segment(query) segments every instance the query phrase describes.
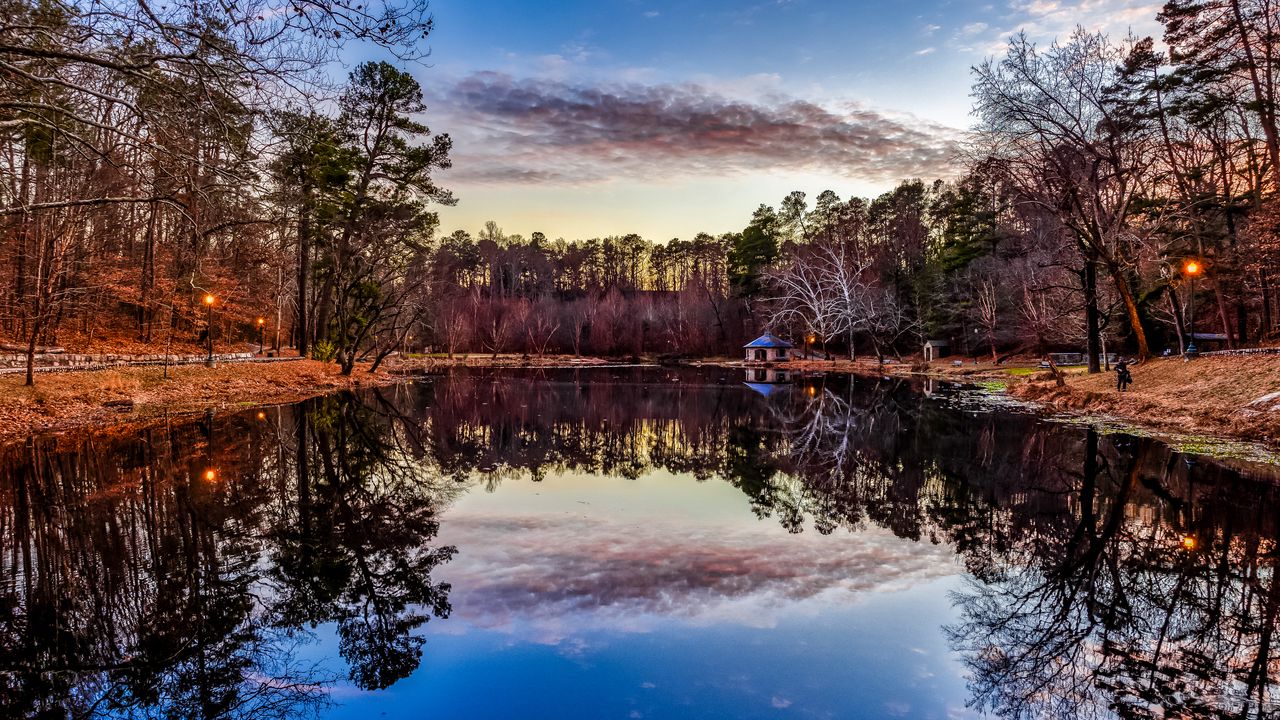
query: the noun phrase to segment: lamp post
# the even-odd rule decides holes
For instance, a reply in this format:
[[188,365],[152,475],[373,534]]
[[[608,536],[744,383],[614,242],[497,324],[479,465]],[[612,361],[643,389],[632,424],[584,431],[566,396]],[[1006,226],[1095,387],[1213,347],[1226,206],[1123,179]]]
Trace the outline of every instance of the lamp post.
[[1195,357],[1198,352],[1195,342],[1195,278],[1202,270],[1200,263],[1195,260],[1190,260],[1185,263],[1183,270],[1186,276],[1190,278],[1189,319],[1189,340],[1184,352],[1184,357]]
[[206,363],[208,367],[214,367],[212,331],[213,309],[216,298],[211,294],[207,294],[204,298],[204,302],[207,308],[207,327],[206,331],[207,341],[207,359]]
[[259,354],[262,354],[264,349],[264,332],[265,318],[261,317],[257,317],[257,326],[259,333]]

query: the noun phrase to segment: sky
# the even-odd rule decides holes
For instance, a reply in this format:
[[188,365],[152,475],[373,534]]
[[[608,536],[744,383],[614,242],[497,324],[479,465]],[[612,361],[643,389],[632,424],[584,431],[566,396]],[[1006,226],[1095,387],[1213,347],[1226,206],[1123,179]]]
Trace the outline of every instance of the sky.
[[951,178],[957,174],[956,151],[970,122],[970,67],[1002,51],[1009,36],[1022,30],[1040,44],[1067,37],[1077,25],[1122,37],[1130,33],[1159,36],[1158,2],[1138,0],[997,0],[993,2],[933,1],[768,0],[673,2],[661,0],[431,0],[435,23],[427,66],[408,66],[425,88],[427,125],[454,138],[453,167],[438,178],[460,201],[441,210],[442,232],[479,230],[487,220],[526,237],[534,231],[571,240],[636,232],[654,241],[742,229],[757,204],[777,204],[790,190],[806,191],[810,200],[827,188],[843,197],[879,195],[905,178]]

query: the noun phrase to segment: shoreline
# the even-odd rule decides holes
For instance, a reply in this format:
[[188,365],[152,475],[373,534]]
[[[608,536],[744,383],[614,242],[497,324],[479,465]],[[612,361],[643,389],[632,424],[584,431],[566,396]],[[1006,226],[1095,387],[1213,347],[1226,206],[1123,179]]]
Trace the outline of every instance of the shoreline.
[[[1280,447],[1280,355],[1200,358],[1186,363],[1178,358],[1152,360],[1133,367],[1134,387],[1123,394],[1114,389],[1114,373],[1088,374],[1068,371],[1060,388],[1049,373],[1027,363],[998,366],[987,363],[957,366],[946,362],[878,365],[874,360],[796,360],[758,365],[728,358],[710,358],[678,362],[684,366],[740,369],[764,367],[796,372],[828,372],[938,380],[991,386],[1047,415],[1064,414],[1105,426],[1120,423],[1175,439],[1191,436]],[[384,364],[376,373],[368,373],[368,364],[358,365],[352,376],[342,376],[336,364],[304,359],[281,363],[229,362],[212,369],[201,366],[171,366],[168,381],[159,367],[121,367],[102,370],[70,370],[38,377],[35,387],[24,387],[21,375],[0,376],[0,443],[10,443],[30,436],[100,429],[123,429],[143,423],[217,410],[295,402],[339,391],[391,385],[413,375],[450,367],[600,367],[638,360],[568,356],[461,355],[451,359],[438,356],[408,357]],[[644,357],[639,362],[661,364]]]
[[1155,359],[1130,367],[1135,384],[1123,393],[1115,388],[1115,373],[1067,376],[1062,387],[1049,377],[1038,374],[1008,385],[1009,396],[1054,410],[1084,417],[1097,417],[1100,421],[1119,420],[1143,428],[1176,435],[1204,435],[1258,444],[1274,449],[1280,447],[1280,356],[1244,356],[1202,357],[1187,362],[1179,358]]
[[1240,443],[1257,445],[1268,450],[1280,450],[1280,356],[1269,354],[1202,357],[1185,362],[1181,357],[1151,359],[1142,364],[1130,366],[1135,384],[1124,394],[1115,389],[1115,372],[1088,375],[1082,367],[1065,368],[1061,388],[1049,371],[1039,368],[1038,361],[1012,362],[998,366],[988,362],[955,366],[949,361],[877,364],[874,360],[790,360],[776,363],[750,364],[737,360],[703,361],[692,363],[744,369],[758,367],[797,372],[838,372],[874,377],[890,376],[980,385],[1018,401],[1046,417],[1067,416],[1077,421],[1115,429],[1118,425],[1152,435],[1171,444],[1186,445],[1190,438],[1206,445]]
[[7,444],[33,436],[101,430],[123,430],[157,421],[220,410],[291,403],[340,391],[393,385],[411,375],[448,367],[587,367],[611,364],[603,359],[566,356],[525,357],[508,355],[468,355],[451,359],[433,356],[408,358],[386,363],[374,373],[369,372],[370,363],[358,363],[351,376],[342,376],[336,363],[290,357],[288,362],[241,361],[220,363],[215,369],[196,364],[170,366],[165,380],[163,366],[123,365],[104,368],[64,368],[38,373],[35,386],[25,386],[23,373],[0,374],[0,443]]

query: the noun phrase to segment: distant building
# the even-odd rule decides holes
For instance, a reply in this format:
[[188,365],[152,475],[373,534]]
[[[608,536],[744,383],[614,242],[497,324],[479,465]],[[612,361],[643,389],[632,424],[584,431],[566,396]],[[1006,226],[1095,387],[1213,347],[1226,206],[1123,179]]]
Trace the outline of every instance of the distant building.
[[949,342],[945,340],[937,340],[931,339],[925,343],[923,348],[924,360],[931,361],[950,355]]
[[767,332],[744,346],[745,360],[749,362],[785,361],[788,355],[787,351],[794,347],[791,343]]
[[1201,352],[1220,350],[1227,347],[1229,338],[1226,334],[1220,333],[1216,333],[1194,332],[1192,336],[1196,345],[1196,349]]

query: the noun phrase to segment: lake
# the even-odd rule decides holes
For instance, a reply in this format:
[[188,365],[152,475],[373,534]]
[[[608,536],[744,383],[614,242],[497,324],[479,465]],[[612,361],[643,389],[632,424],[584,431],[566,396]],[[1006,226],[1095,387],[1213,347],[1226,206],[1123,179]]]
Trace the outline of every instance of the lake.
[[369,392],[155,423],[99,435],[38,438],[1,448],[0,717],[384,718],[861,718],[1269,716],[1276,712],[1275,633],[1280,612],[1277,475],[1274,467],[1180,453],[1157,440],[1044,420],[962,388],[849,376],[755,377],[739,369],[603,368],[527,370],[458,369]]

